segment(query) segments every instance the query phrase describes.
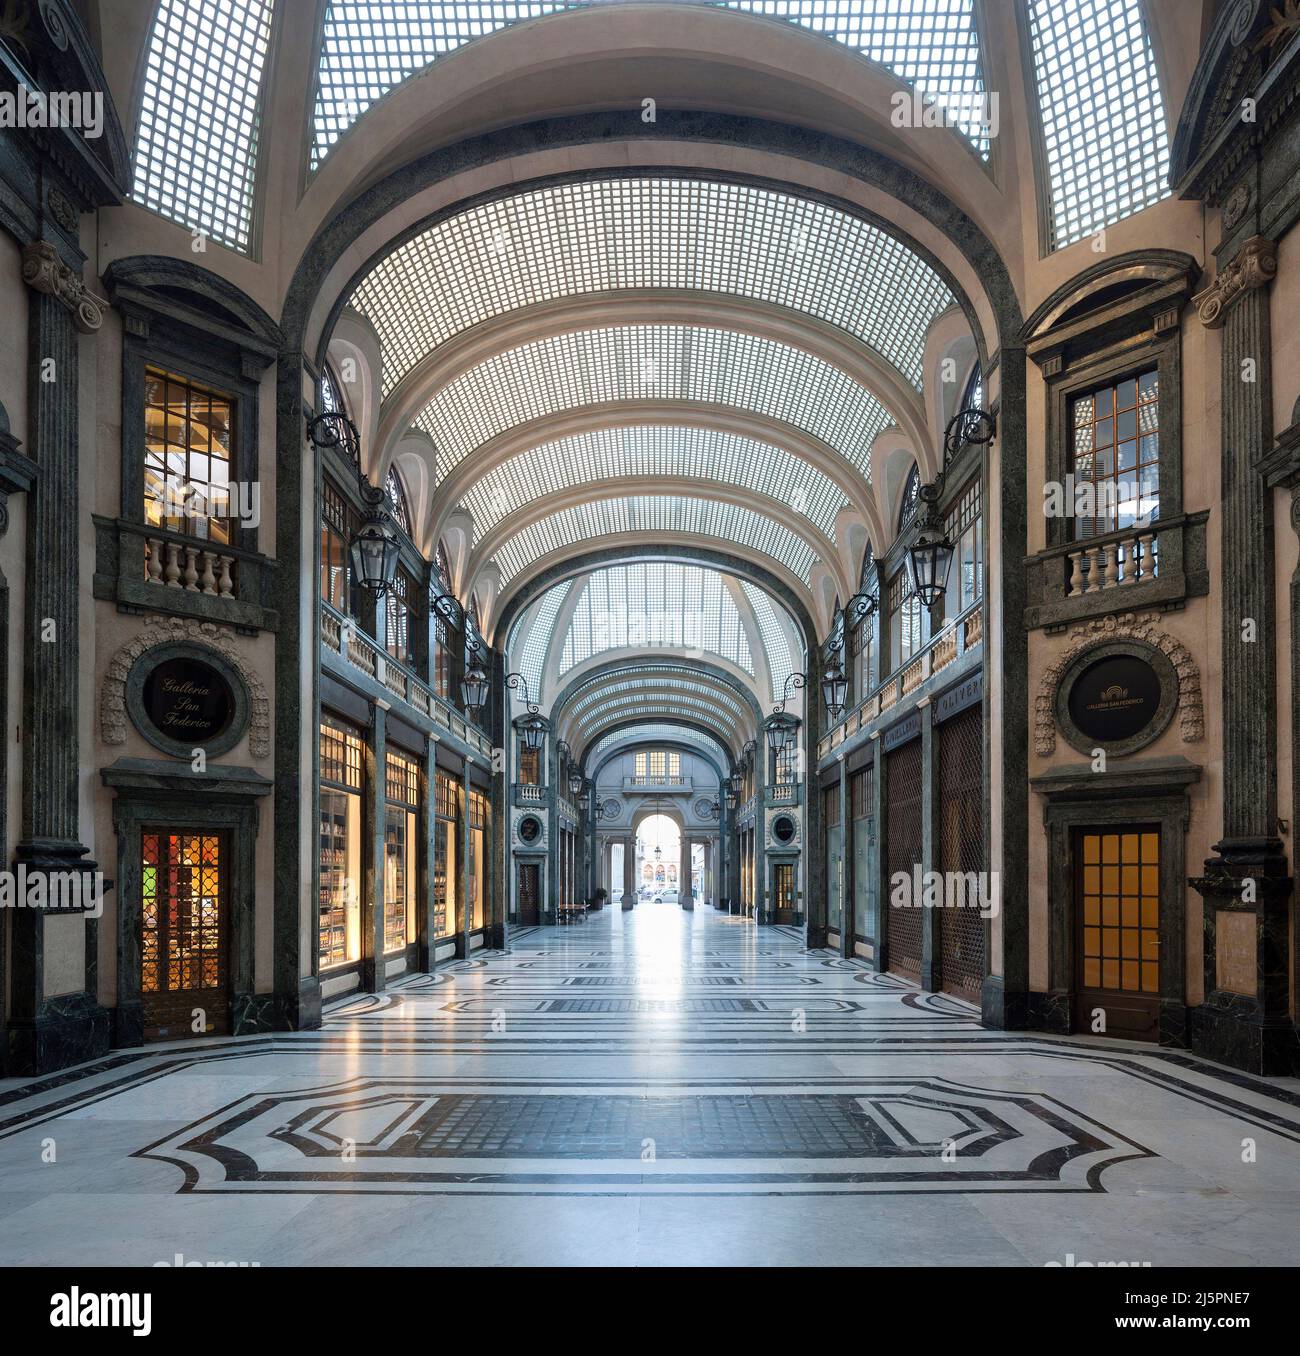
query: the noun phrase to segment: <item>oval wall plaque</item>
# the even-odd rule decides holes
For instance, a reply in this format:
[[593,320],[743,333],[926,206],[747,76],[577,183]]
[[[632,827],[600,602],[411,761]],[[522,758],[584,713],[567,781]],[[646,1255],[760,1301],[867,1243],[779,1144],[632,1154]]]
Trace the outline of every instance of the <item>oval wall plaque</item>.
[[173,657],[159,662],[145,677],[142,693],[145,714],[159,733],[178,743],[199,747],[216,740],[229,729],[236,710],[235,694],[224,676],[212,665],[187,657]]
[[1156,719],[1162,696],[1161,678],[1149,662],[1132,654],[1110,654],[1085,667],[1069,689],[1068,708],[1070,718],[1079,731],[1100,743],[1115,743],[1134,739]]

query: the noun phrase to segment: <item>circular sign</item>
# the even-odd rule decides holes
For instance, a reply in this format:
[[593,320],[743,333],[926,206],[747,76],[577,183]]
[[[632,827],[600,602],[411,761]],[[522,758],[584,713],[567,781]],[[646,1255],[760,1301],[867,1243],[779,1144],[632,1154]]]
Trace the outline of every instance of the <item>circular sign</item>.
[[158,732],[179,744],[197,747],[212,743],[228,730],[235,716],[236,704],[235,694],[226,678],[212,665],[187,657],[173,657],[158,663],[145,677],[141,694],[145,713]]
[[524,816],[518,823],[517,830],[520,840],[526,844],[535,843],[542,835],[542,825],[540,820],[534,816]]
[[789,816],[783,815],[775,818],[772,822],[772,833],[775,839],[782,843],[788,843],[793,840],[797,831],[794,820]]
[[1116,743],[1133,739],[1148,727],[1156,717],[1162,695],[1160,677],[1149,662],[1132,654],[1110,654],[1083,669],[1070,687],[1068,698],[1069,715],[1077,729],[1089,738],[1102,743]]

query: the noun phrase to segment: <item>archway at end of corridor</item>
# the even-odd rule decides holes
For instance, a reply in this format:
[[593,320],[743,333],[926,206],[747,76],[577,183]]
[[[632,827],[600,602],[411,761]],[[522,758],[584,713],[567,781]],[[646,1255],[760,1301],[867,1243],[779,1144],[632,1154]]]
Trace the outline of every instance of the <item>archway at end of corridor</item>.
[[681,829],[677,822],[665,813],[651,813],[638,826],[635,846],[636,856],[634,875],[640,902],[678,904],[682,887],[681,866]]

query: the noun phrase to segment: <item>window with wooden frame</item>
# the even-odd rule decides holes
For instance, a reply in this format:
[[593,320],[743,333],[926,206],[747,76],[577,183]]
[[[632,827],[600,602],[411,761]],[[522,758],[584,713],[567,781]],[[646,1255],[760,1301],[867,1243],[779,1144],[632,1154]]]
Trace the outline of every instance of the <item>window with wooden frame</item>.
[[1160,516],[1159,378],[1157,369],[1153,367],[1073,397],[1069,403],[1070,471],[1074,479],[1072,534],[1077,540],[1154,523]]
[[914,590],[910,571],[903,565],[888,582],[887,603],[891,672],[895,671],[910,660],[923,647],[923,607]]
[[387,653],[398,662],[409,665],[413,662],[413,634],[414,616],[413,601],[417,596],[417,586],[404,569],[399,566],[395,571],[393,583],[384,596]]
[[237,479],[234,397],[152,366],[145,366],[144,516],[147,524],[217,543],[232,544],[239,509]]
[[519,769],[518,773],[519,785],[541,785],[541,753],[539,749],[530,748],[524,743],[519,749]]
[[331,481],[324,479],[322,486],[322,509],[320,559],[320,586],[322,599],[341,612],[350,613],[350,577],[349,550],[351,538],[356,528],[356,516],[341,493]]
[[944,617],[956,617],[976,602],[983,593],[981,485],[977,476],[960,492],[945,521],[945,535],[954,546],[953,562],[944,602]]

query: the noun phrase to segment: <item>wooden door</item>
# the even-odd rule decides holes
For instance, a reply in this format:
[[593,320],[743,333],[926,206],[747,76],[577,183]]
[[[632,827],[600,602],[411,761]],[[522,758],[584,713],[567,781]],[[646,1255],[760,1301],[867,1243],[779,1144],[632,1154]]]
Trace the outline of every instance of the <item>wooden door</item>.
[[524,926],[538,925],[539,920],[539,866],[535,863],[519,863],[518,868],[518,891],[519,925]]
[[145,1039],[179,1039],[201,1034],[226,1034],[230,1031],[229,923],[226,878],[227,845],[223,834],[201,829],[167,828],[147,828],[142,831],[141,979]]
[[1075,931],[1075,1031],[1103,1033],[1097,1014],[1104,1014],[1104,1034],[1129,1039],[1158,1040],[1160,980],[1160,834],[1158,825],[1139,824],[1075,829],[1073,836],[1073,859]]

